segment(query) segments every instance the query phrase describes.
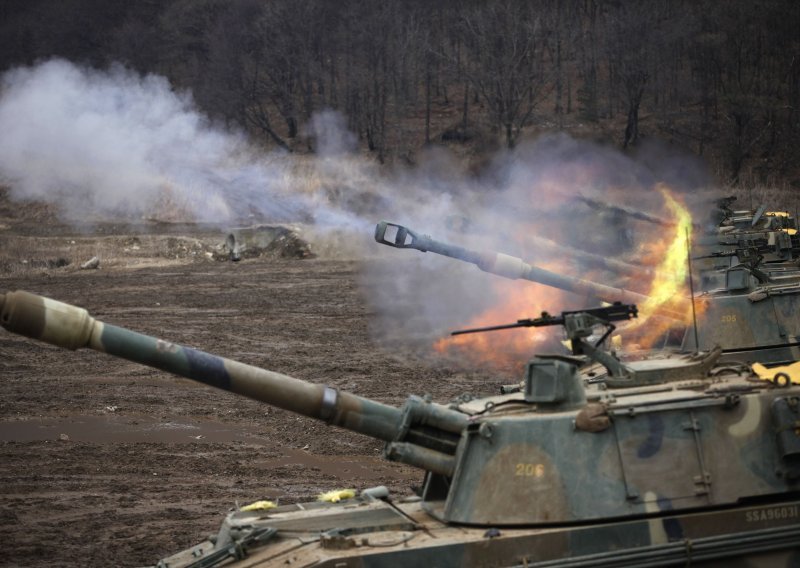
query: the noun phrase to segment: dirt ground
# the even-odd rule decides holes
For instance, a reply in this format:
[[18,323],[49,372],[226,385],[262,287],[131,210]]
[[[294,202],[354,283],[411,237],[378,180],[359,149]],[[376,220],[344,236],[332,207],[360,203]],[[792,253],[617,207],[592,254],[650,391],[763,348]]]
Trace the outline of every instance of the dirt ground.
[[[319,492],[341,487],[364,488],[385,483],[395,493],[406,493],[422,479],[419,471],[382,460],[382,443],[164,373],[90,351],[68,352],[0,331],[0,533],[2,566],[145,566],[214,532],[228,509],[264,498],[286,502],[314,499]],[[468,371],[408,349],[398,351],[375,342],[369,334],[370,311],[363,299],[359,276],[364,261],[317,258],[287,259],[275,254],[230,263],[217,254],[224,236],[219,230],[188,225],[103,223],[84,228],[59,225],[45,212],[0,202],[0,291],[24,289],[85,307],[98,319],[239,360],[399,406],[409,393],[426,394],[444,402],[464,392],[492,393],[505,379]],[[78,265],[96,255],[101,259],[98,270],[81,270]]]

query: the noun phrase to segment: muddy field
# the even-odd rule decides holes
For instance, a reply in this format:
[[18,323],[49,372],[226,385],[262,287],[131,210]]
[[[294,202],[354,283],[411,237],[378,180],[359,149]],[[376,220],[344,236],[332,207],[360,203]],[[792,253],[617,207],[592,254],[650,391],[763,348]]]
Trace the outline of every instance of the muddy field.
[[[88,351],[72,353],[0,332],[0,535],[3,566],[144,566],[213,532],[229,509],[263,498],[287,502],[313,499],[322,491],[343,487],[364,488],[385,483],[395,493],[406,493],[422,480],[419,471],[382,460],[382,443],[141,366]],[[492,393],[505,378],[469,372],[432,357],[423,350],[396,350],[375,340],[369,329],[372,315],[363,298],[362,264],[379,260],[281,258],[279,253],[231,263],[217,254],[224,235],[210,228],[159,224],[137,226],[106,224],[77,228],[17,215],[14,208],[0,209],[0,291],[24,289],[85,307],[99,319],[311,381],[325,383],[391,404],[401,404],[408,393],[429,394],[446,401],[463,392]],[[82,271],[78,265],[97,254],[101,268]]]

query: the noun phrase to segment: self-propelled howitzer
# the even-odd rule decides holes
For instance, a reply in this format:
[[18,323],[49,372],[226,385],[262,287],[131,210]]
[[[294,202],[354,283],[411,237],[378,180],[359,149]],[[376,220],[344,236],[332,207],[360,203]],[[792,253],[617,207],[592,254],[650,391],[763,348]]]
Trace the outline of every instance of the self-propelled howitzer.
[[420,498],[392,499],[375,490],[342,502],[289,505],[263,510],[243,510],[228,514],[217,536],[159,562],[159,567],[265,566],[390,567],[411,565],[453,567],[524,566],[645,566],[746,559],[749,566],[793,566],[800,557],[800,402],[800,385],[784,380],[775,383],[758,379],[747,367],[715,366],[720,350],[621,362],[589,340],[595,328],[635,316],[635,306],[617,305],[530,320],[537,325],[563,324],[576,356],[537,356],[526,367],[524,382],[501,395],[440,405],[413,397],[401,409],[198,351],[95,320],[83,309],[20,291],[0,295],[0,323],[5,329],[70,349],[86,347],[161,369],[387,441],[387,456],[426,470]]
[[[695,349],[711,350],[715,345],[721,346],[725,359],[749,362],[757,361],[767,364],[788,363],[800,357],[800,282],[797,277],[787,276],[766,268],[763,277],[769,281],[759,282],[755,275],[760,271],[747,265],[737,265],[721,272],[718,279],[724,284],[720,288],[698,293],[694,298],[674,297],[665,305],[658,308],[655,313],[677,320],[678,326],[691,319],[694,303],[698,315],[696,328],[690,325],[685,328],[680,348],[684,351]],[[626,302],[641,303],[650,299],[643,294],[557,273],[526,263],[522,259],[498,252],[478,251],[434,239],[397,224],[381,221],[376,225],[375,238],[377,242],[397,248],[405,248],[434,253],[474,264],[482,270],[505,278],[528,280],[609,302]]]

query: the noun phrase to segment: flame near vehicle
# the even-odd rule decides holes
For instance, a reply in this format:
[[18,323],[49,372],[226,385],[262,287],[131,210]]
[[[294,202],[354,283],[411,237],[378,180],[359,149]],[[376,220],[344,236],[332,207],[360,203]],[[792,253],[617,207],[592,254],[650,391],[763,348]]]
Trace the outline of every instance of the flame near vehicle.
[[[664,198],[666,207],[675,221],[674,231],[671,240],[648,243],[644,246],[653,250],[649,252],[659,251],[657,256],[661,259],[654,269],[654,274],[648,294],[651,299],[639,306],[639,319],[626,326],[626,331],[635,331],[641,334],[636,340],[641,348],[649,348],[675,324],[673,320],[655,315],[661,307],[675,307],[675,300],[689,296],[688,285],[688,244],[691,240],[692,220],[691,215],[686,206],[671,193],[666,186],[660,185],[659,189]],[[684,314],[684,320],[679,323],[691,324],[692,314],[684,309],[679,311]]]
[[[535,350],[555,341],[551,330],[530,327],[514,329],[497,333],[478,333],[441,338],[434,345],[434,349],[439,353],[463,358],[471,363],[486,363],[499,368],[507,368],[518,371]],[[544,307],[555,307],[569,304],[569,293],[540,284],[497,279],[493,284],[495,291],[502,301],[469,321],[464,327],[480,327],[513,322],[524,317],[539,316]]]
[[[665,207],[674,223],[670,228],[656,231],[638,246],[637,257],[644,266],[651,267],[649,285],[638,286],[652,299],[639,306],[639,318],[619,329],[624,348],[647,349],[656,346],[670,329],[676,325],[676,320],[657,314],[663,307],[685,315],[680,324],[691,324],[692,314],[685,299],[689,296],[687,246],[687,239],[691,239],[692,217],[686,205],[663,184],[656,188],[664,198]],[[553,337],[553,333],[533,328],[522,328],[499,332],[470,334],[441,338],[435,342],[434,348],[438,353],[461,358],[472,364],[488,364],[501,368],[517,369],[536,351],[560,349],[560,337]],[[468,328],[516,322],[520,318],[538,316],[543,310],[555,311],[585,304],[592,299],[578,297],[573,294],[539,284],[495,279],[492,283],[496,296],[502,300],[463,325]],[[575,270],[568,267],[566,259],[551,261],[548,265],[538,264],[556,272],[568,273]]]

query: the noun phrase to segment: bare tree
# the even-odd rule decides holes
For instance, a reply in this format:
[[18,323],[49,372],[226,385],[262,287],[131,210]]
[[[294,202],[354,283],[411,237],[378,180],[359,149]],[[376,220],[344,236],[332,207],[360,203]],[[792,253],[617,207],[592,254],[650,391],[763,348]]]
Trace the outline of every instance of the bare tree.
[[550,72],[544,65],[543,57],[545,36],[548,32],[544,29],[533,5],[521,0],[501,0],[465,13],[461,19],[460,31],[463,44],[467,53],[463,68],[472,85],[487,105],[492,121],[503,130],[507,147],[513,148],[521,132],[549,87]]
[[588,122],[596,122],[599,118],[599,101],[600,97],[598,82],[598,30],[599,8],[596,0],[588,0],[581,5],[578,17],[580,23],[580,35],[576,40],[576,50],[579,55],[579,72],[582,85],[577,89],[577,98],[580,116]]
[[[551,32],[547,34],[545,45],[548,55],[549,64],[552,68],[552,78],[555,98],[553,111],[556,115],[560,126],[563,126],[563,114],[571,112],[571,69],[569,65],[573,59],[576,45],[581,32],[580,15],[577,4],[554,0],[544,5],[541,11],[543,26]],[[566,109],[564,100],[566,95]]]
[[132,4],[99,0],[3,0],[0,9],[0,70],[54,56],[101,68],[112,62],[167,76],[177,88],[191,89],[199,106],[216,120],[243,126],[267,143],[288,149],[313,148],[300,129],[316,109],[333,108],[343,113],[362,144],[382,160],[401,155],[410,157],[421,144],[435,141],[441,120],[452,120],[440,137],[451,143],[469,142],[467,127],[489,122],[511,148],[538,112],[551,115],[560,127],[576,101],[582,120],[596,123],[597,134],[602,136],[604,122],[626,117],[620,143],[627,148],[636,145],[646,128],[656,125],[660,136],[702,155],[734,182],[750,171],[763,181],[777,174],[796,177],[800,140],[800,3],[795,0],[655,0],[646,3],[621,0],[501,0],[489,3],[443,0],[432,6],[419,0],[269,0],[141,0]]
[[636,144],[639,137],[639,112],[647,83],[651,76],[653,50],[656,37],[654,3],[622,2],[608,2],[603,13],[605,36],[605,49],[609,72],[609,84],[611,93],[619,89],[622,94],[626,108],[627,120],[623,138],[623,147]]

